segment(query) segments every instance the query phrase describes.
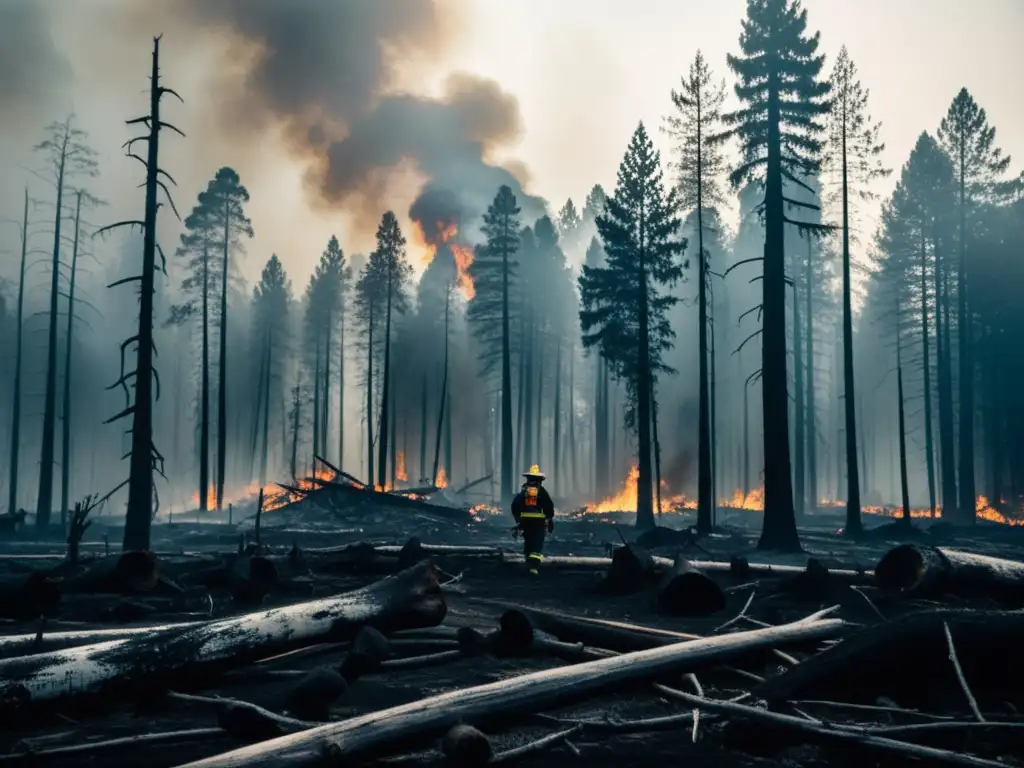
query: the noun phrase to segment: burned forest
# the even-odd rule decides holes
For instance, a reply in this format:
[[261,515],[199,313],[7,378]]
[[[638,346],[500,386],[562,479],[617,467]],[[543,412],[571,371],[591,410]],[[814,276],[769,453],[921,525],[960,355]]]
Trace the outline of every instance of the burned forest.
[[1024,9],[996,0],[939,10],[926,0],[883,5],[791,0],[667,3],[486,3],[481,0],[114,0],[101,4],[8,0],[0,11],[0,767],[444,766],[687,765],[722,768],[1024,765],[1024,331],[1024,121],[1019,90]]

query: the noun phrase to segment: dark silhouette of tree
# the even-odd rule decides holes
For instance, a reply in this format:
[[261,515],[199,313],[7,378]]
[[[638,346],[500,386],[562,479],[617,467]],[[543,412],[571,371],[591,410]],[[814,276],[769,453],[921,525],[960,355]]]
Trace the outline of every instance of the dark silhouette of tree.
[[87,133],[73,126],[73,117],[69,116],[64,121],[53,123],[46,128],[46,138],[34,147],[34,151],[40,153],[45,159],[48,171],[35,174],[55,188],[53,243],[48,320],[47,362],[38,492],[37,499],[36,527],[44,529],[49,528],[53,502],[53,481],[57,403],[58,303],[61,262],[62,225],[69,212],[65,207],[65,193],[67,184],[78,177],[95,177],[99,171],[95,152],[86,143]]
[[857,436],[855,410],[856,401],[853,350],[853,335],[850,238],[853,195],[862,200],[874,198],[867,185],[874,179],[888,175],[890,171],[881,165],[880,158],[885,146],[879,140],[880,124],[872,122],[867,110],[869,91],[863,87],[857,78],[857,70],[844,45],[840,51],[830,79],[832,104],[829,116],[829,149],[827,166],[839,176],[839,192],[841,204],[842,268],[843,397],[847,471],[846,530],[847,535],[859,535],[862,531],[860,492],[860,468],[857,461]]
[[249,193],[241,183],[238,175],[232,168],[224,167],[217,171],[207,190],[213,215],[221,232],[220,244],[222,249],[219,343],[219,363],[216,506],[218,511],[222,510],[226,468],[227,440],[227,355],[228,288],[230,270],[230,257],[232,253],[244,253],[241,237],[253,238],[253,231],[250,220],[245,216],[243,205],[249,201]]
[[759,548],[795,551],[801,549],[796,525],[791,478],[786,361],[785,279],[784,224],[797,224],[786,217],[785,206],[795,202],[784,196],[783,181],[807,188],[801,179],[819,172],[822,128],[819,118],[827,112],[828,83],[818,80],[825,58],[817,53],[819,35],[806,36],[807,17],[798,0],[749,0],[740,40],[741,56],[728,56],[728,64],[740,79],[734,90],[745,107],[722,117],[732,127],[719,138],[738,137],[741,145],[741,162],[730,177],[736,189],[755,179],[764,185],[765,196],[761,209],[765,222],[762,288],[762,363],[761,367],[765,484],[764,519]]
[[710,533],[713,525],[713,490],[715,486],[713,472],[711,436],[711,410],[709,386],[709,281],[708,253],[703,246],[707,212],[724,204],[720,183],[726,168],[720,144],[713,139],[721,133],[721,106],[724,100],[725,81],[716,82],[702,54],[698,51],[687,75],[681,78],[680,90],[670,92],[676,112],[667,119],[667,130],[675,142],[677,157],[674,167],[680,207],[685,212],[695,211],[698,248],[698,347],[699,369],[698,470],[698,508],[697,531],[704,534]]
[[[155,513],[153,474],[154,470],[163,475],[163,457],[153,444],[153,401],[159,398],[159,381],[154,364],[155,348],[153,342],[153,298],[155,291],[156,256],[160,253],[160,270],[166,274],[163,253],[156,241],[156,219],[160,204],[157,198],[158,189],[164,192],[173,211],[173,203],[168,189],[160,177],[164,177],[173,183],[173,179],[158,166],[160,130],[168,129],[184,136],[181,131],[161,119],[160,109],[162,96],[170,94],[181,100],[173,90],[160,85],[159,68],[159,36],[154,41],[150,82],[150,110],[147,116],[130,120],[127,124],[143,124],[149,129],[148,134],[130,139],[125,145],[129,155],[141,161],[146,168],[145,218],[140,221],[124,221],[99,229],[97,235],[121,226],[140,226],[143,231],[142,269],[140,274],[119,280],[109,287],[135,281],[139,282],[139,323],[137,333],[121,343],[121,373],[116,384],[123,387],[128,404],[124,410],[110,419],[107,423],[132,415],[129,491],[123,542],[124,551],[149,549],[151,520]],[[125,372],[124,357],[126,348],[133,343],[137,346],[137,365],[133,371]],[[131,152],[136,141],[147,142],[147,156],[145,160]],[[134,404],[127,383],[134,380]]]
[[677,235],[682,222],[674,215],[678,205],[674,190],[666,192],[658,153],[641,122],[634,133],[618,172],[615,194],[605,202],[605,213],[595,219],[606,251],[606,266],[595,268],[584,265],[579,281],[581,298],[580,319],[585,347],[596,347],[615,375],[625,383],[627,395],[626,426],[636,430],[638,441],[638,469],[637,528],[650,530],[655,524],[652,493],[651,454],[652,393],[658,372],[673,372],[661,359],[675,335],[667,318],[667,311],[680,299],[664,291],[682,278],[686,241]]
[[342,288],[350,273],[337,238],[332,236],[323,252],[306,288],[306,309],[304,319],[306,362],[313,385],[312,401],[312,461],[326,453],[330,394],[330,360],[332,352],[331,338],[333,329],[339,322]]
[[68,308],[65,338],[65,350],[62,413],[61,488],[61,518],[62,530],[66,530],[68,516],[70,512],[70,487],[72,456],[71,445],[73,364],[74,332],[76,313],[76,290],[79,258],[84,245],[81,240],[83,224],[82,217],[83,203],[90,208],[102,202],[84,190],[78,189],[75,193],[76,202],[75,207],[72,253],[69,269],[67,298]]
[[407,259],[406,240],[401,231],[397,218],[392,211],[386,211],[376,233],[377,247],[368,260],[368,268],[381,273],[374,283],[382,288],[384,295],[380,297],[384,307],[384,335],[383,372],[380,425],[378,441],[378,459],[380,486],[386,485],[386,468],[390,419],[394,417],[390,410],[393,392],[391,361],[392,327],[393,311],[403,315],[408,309],[408,291],[412,268]]
[[214,298],[218,281],[223,282],[222,263],[215,255],[219,232],[213,197],[208,190],[199,194],[195,205],[184,221],[185,232],[181,234],[176,256],[184,260],[185,274],[180,287],[185,300],[170,307],[168,325],[181,325],[198,320],[200,333],[199,368],[199,478],[199,514],[208,513],[212,487],[210,480],[210,334],[211,316],[220,313]]
[[[595,355],[594,382],[595,387],[592,413],[593,417],[593,463],[592,468],[594,475],[592,492],[598,497],[604,496],[607,489],[610,470],[609,419],[609,376],[607,364],[601,354]],[[598,238],[593,237],[586,253],[584,264],[591,269],[602,268],[606,262],[606,255]]]
[[511,332],[517,273],[516,255],[520,246],[519,207],[510,187],[502,185],[484,216],[483,232],[487,243],[475,249],[475,258],[469,270],[476,292],[468,307],[468,318],[482,350],[483,375],[488,378],[496,365],[500,365],[501,409],[501,446],[500,465],[502,506],[511,503],[514,493],[511,363]]
[[282,396],[282,376],[289,347],[288,323],[291,300],[291,284],[278,257],[273,255],[262,270],[260,281],[253,290],[254,333],[261,361],[261,384],[262,404],[258,400],[257,426],[262,422],[262,438],[259,450],[259,483],[261,488],[266,485],[269,445],[269,404],[272,398],[279,400]]
[[[986,113],[964,87],[954,99],[938,130],[937,139],[952,163],[958,198],[958,256],[956,290],[957,300],[959,419],[958,445],[959,495],[956,508],[963,521],[973,523],[975,519],[974,429],[976,368],[973,357],[974,329],[973,309],[970,302],[967,257],[971,232],[969,224],[981,204],[994,201],[1012,189],[999,179],[1009,166],[1011,158],[1003,154],[995,144],[995,128],[989,125]],[[953,514],[952,500],[944,499],[944,514],[948,519]]]
[[557,226],[559,235],[566,248],[574,249],[578,244],[582,220],[571,198],[569,198],[560,210],[558,214]]
[[607,195],[603,187],[599,184],[595,184],[588,193],[585,200],[583,212],[581,219],[584,224],[594,225],[598,216],[604,213]]
[[18,510],[17,503],[19,468],[21,410],[21,378],[23,359],[23,337],[25,277],[29,235],[29,196],[27,186],[24,192],[23,216],[20,226],[20,259],[18,291],[15,324],[15,356],[9,462],[9,480],[8,513],[13,514]]
[[902,172],[892,197],[883,208],[879,244],[889,267],[887,274],[906,290],[906,306],[917,305],[920,317],[920,331],[926,479],[931,513],[934,518],[937,510],[935,456],[933,429],[931,327],[935,327],[936,355],[936,372],[938,376],[940,461],[942,468],[944,498],[956,499],[956,475],[953,440],[953,410],[946,379],[949,363],[944,346],[941,319],[941,266],[938,229],[941,221],[952,213],[952,166],[933,138],[922,132]]

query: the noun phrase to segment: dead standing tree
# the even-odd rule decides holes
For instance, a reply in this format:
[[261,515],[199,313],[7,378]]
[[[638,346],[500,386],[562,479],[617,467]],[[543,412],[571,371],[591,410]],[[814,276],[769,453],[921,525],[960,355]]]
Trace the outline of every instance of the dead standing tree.
[[[107,424],[130,415],[134,418],[131,430],[130,471],[128,481],[128,502],[123,541],[123,550],[148,549],[154,497],[153,470],[163,475],[163,457],[153,444],[153,399],[159,397],[159,379],[154,363],[156,352],[153,341],[153,304],[157,253],[159,252],[162,272],[166,275],[166,260],[162,250],[156,242],[156,224],[158,209],[162,205],[157,199],[158,189],[163,190],[172,209],[177,215],[171,195],[161,176],[174,184],[173,178],[158,166],[159,133],[163,129],[169,129],[184,137],[184,132],[160,119],[160,104],[163,96],[169,94],[184,102],[174,90],[159,85],[159,35],[153,43],[149,115],[127,121],[128,125],[142,124],[149,128],[148,134],[130,139],[124,145],[128,156],[139,160],[146,168],[145,220],[128,220],[109,225],[99,230],[97,235],[121,227],[140,227],[143,232],[142,270],[140,274],[120,279],[107,287],[113,287],[135,281],[139,282],[139,319],[138,332],[121,343],[121,374],[112,387],[120,386],[124,389],[127,403],[124,410],[107,420]],[[132,342],[136,345],[137,362],[134,371],[125,371],[125,351]],[[145,160],[131,151],[135,142],[147,142],[148,152]],[[132,404],[128,380],[134,380],[135,400]]]

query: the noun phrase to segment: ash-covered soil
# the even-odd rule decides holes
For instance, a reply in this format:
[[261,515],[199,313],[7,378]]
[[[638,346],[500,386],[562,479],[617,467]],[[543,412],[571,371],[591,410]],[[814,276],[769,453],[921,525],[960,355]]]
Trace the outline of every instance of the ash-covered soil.
[[[793,581],[791,574],[708,572],[725,593],[725,606],[708,617],[669,616],[656,605],[656,584],[621,595],[604,584],[606,568],[552,564],[534,578],[518,563],[491,556],[443,553],[432,556],[448,609],[441,627],[493,630],[504,612],[519,606],[705,636],[785,624],[829,607],[855,631],[877,627],[911,612],[945,607],[1000,610],[1006,607],[982,594],[928,598],[884,593],[869,583]],[[858,747],[737,716],[702,711],[695,727],[690,705],[668,698],[645,679],[564,707],[543,707],[473,724],[489,735],[496,754],[580,723],[590,724],[560,742],[515,761],[524,766],[680,764],[715,767],[775,765],[887,766],[922,761],[920,756]],[[263,530],[263,553],[284,556],[293,545],[308,555],[307,565],[281,578],[257,605],[239,603],[229,589],[199,585],[183,577],[184,594],[169,597],[150,592],[63,595],[56,617],[4,619],[1,636],[207,620],[358,589],[385,576],[386,566],[364,563],[320,570],[317,550],[357,542],[400,545],[413,533],[426,544],[490,546],[518,552],[507,521],[492,519],[469,525],[414,515],[398,536],[391,514],[359,524],[303,533],[301,524],[279,524],[268,514]],[[129,694],[108,693],[39,710],[14,707],[7,695],[0,730],[0,764],[173,767],[242,746],[247,740],[220,727],[214,703],[167,698],[163,690],[151,688]],[[1024,722],[1013,705],[976,690],[986,720],[1009,724],[988,730],[969,727],[974,716],[949,667],[934,673],[948,684],[932,712],[914,713],[869,690],[859,709],[824,703],[772,708],[830,728],[859,725],[875,728],[948,721],[950,728],[901,732],[899,739],[940,749],[976,763],[944,760],[924,764],[1015,765],[1024,751]],[[452,641],[423,630],[393,633],[390,664],[355,678],[329,708],[329,720],[339,720],[568,663],[545,652],[516,658],[495,654],[394,664],[396,660],[454,650]],[[904,539],[919,540],[922,534],[881,535],[854,544],[834,534],[834,521],[826,520],[803,535],[808,554],[770,556],[753,550],[754,532],[737,529],[691,544],[676,539],[650,550],[670,558],[679,550],[692,559],[726,561],[742,555],[751,562],[804,566],[810,554],[830,568],[871,569],[882,554]],[[178,692],[247,702],[289,716],[292,692],[307,671],[341,666],[351,644],[332,643],[242,666],[218,677],[191,681]],[[660,680],[668,686],[715,700],[741,699],[746,705],[761,706],[751,694],[760,679],[770,679],[835,644],[828,641],[785,650],[788,661],[770,656],[702,668],[691,678]],[[168,562],[167,573],[189,558],[229,556],[239,536],[235,528],[178,524],[156,528],[154,548]],[[546,549],[550,555],[600,557],[635,537],[632,529],[598,520],[560,522]],[[9,585],[59,563],[59,546],[6,541],[0,553],[0,578]],[[361,757],[357,764],[404,765],[444,764],[436,736],[407,743],[390,743],[384,754]],[[1019,557],[1020,539],[1003,532],[976,531],[957,542],[998,557]],[[666,728],[627,729],[608,725],[670,715],[686,717]],[[1024,680],[1019,658],[1005,660],[1008,675]],[[103,555],[102,544],[83,546],[83,558]],[[157,743],[134,738],[182,732]],[[893,646],[893,653],[913,653],[913,648]],[[61,749],[104,743],[95,749]],[[11,679],[0,680],[9,695]]]

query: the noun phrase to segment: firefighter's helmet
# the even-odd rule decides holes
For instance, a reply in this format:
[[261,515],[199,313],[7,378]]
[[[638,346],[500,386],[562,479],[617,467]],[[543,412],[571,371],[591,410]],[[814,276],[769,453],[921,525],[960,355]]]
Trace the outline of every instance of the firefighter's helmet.
[[546,479],[546,475],[540,470],[539,465],[534,464],[536,465],[532,465],[528,471],[523,473],[523,476],[528,479],[537,479],[542,480]]

